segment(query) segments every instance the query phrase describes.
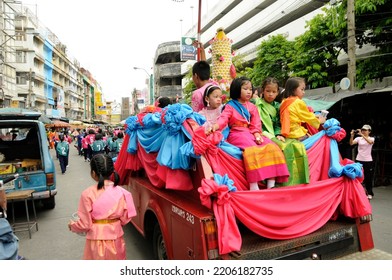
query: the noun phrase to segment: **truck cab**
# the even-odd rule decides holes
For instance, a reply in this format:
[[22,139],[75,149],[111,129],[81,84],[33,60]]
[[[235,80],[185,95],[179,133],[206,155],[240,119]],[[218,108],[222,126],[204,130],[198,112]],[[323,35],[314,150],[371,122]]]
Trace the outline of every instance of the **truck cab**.
[[55,206],[55,195],[57,194],[56,183],[56,176],[54,162],[50,154],[46,132],[44,124],[39,119],[42,113],[16,108],[4,108],[0,110],[0,179],[3,180],[17,173],[19,175],[17,179],[4,185],[4,188],[7,193],[23,190],[34,190],[33,197],[34,199],[42,201],[44,207],[52,210]]

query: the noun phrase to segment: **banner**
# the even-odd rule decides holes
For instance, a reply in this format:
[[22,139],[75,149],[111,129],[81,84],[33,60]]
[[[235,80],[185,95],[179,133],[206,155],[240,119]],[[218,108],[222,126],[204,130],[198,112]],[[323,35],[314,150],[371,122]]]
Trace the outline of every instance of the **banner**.
[[196,39],[193,37],[182,37],[181,40],[180,48],[181,50],[181,61],[193,60],[197,60],[197,48],[193,46],[193,41]]

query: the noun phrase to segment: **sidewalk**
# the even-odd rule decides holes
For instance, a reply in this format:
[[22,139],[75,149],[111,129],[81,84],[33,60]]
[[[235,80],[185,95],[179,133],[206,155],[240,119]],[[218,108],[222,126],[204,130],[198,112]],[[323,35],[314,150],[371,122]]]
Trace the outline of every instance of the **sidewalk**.
[[382,251],[378,249],[373,249],[368,251],[362,252],[357,252],[338,259],[339,260],[392,260],[392,254]]

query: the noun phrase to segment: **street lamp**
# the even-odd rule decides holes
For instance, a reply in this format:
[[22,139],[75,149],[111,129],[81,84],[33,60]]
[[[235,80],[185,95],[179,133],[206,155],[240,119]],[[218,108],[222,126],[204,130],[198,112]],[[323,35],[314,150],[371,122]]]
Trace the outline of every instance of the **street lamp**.
[[153,74],[149,74],[147,70],[143,68],[137,67],[133,67],[134,70],[143,70],[147,75],[149,79],[149,101],[150,105],[153,105],[154,103],[154,97],[153,78]]

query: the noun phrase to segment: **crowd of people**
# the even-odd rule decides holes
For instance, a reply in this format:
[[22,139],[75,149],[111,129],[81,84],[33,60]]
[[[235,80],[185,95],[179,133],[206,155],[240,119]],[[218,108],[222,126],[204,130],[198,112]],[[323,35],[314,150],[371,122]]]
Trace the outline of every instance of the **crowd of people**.
[[59,161],[62,174],[65,174],[68,165],[69,147],[74,141],[74,147],[78,150],[78,155],[84,157],[85,162],[90,162],[94,155],[103,153],[108,155],[112,158],[117,157],[122,145],[124,136],[124,132],[123,128],[110,129],[104,130],[101,128],[87,128],[82,129],[78,128],[71,131],[68,129],[57,129],[53,128],[47,131],[47,135],[49,143],[49,148],[56,150],[56,156]]

